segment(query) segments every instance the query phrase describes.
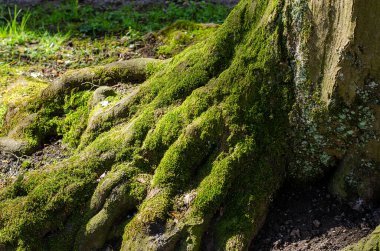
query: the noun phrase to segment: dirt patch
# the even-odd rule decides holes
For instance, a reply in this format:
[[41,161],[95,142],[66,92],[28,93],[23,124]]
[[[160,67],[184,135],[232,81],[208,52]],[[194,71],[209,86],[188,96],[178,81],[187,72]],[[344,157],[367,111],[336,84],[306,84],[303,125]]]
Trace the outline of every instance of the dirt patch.
[[0,188],[6,185],[13,180],[20,174],[28,170],[35,169],[40,169],[55,162],[57,162],[70,156],[70,151],[71,152],[61,140],[56,140],[51,143],[46,145],[40,150],[36,152],[30,156],[17,156],[8,152],[0,151]]
[[380,222],[380,208],[365,207],[360,200],[350,206],[339,201],[330,194],[325,186],[311,187],[301,190],[292,190],[282,191],[273,204],[267,217],[266,223],[256,238],[252,243],[250,251],[278,250],[293,251],[314,250],[338,250],[358,241],[373,231]]

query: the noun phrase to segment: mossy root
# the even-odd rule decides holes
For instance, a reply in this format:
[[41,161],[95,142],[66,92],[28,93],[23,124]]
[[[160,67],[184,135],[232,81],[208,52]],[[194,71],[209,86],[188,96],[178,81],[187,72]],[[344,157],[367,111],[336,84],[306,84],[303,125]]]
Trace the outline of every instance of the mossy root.
[[84,90],[94,88],[94,86],[114,85],[120,82],[129,83],[141,83],[146,80],[149,75],[149,71],[153,69],[163,62],[162,60],[147,58],[139,58],[125,61],[121,61],[101,66],[90,67],[66,72],[65,74],[43,91],[41,95],[42,99],[47,99],[54,98],[60,95],[68,94],[75,88],[79,90]]

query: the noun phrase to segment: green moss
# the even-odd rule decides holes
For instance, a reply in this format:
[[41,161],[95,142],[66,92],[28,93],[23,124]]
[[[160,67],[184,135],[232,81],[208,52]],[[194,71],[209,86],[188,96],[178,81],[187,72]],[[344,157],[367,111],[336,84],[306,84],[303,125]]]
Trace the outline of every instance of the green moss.
[[83,92],[76,92],[69,96],[66,96],[65,105],[63,106],[64,112],[64,116],[58,124],[57,133],[63,137],[63,142],[69,144],[69,146],[74,147],[78,146],[80,138],[87,125],[87,121],[89,116],[89,105],[88,103],[91,97],[92,93],[91,91],[85,91]]
[[35,79],[29,78],[20,78],[14,81],[3,93],[2,96],[3,103],[8,105],[11,104],[15,106],[20,106],[21,103],[27,103],[36,98],[44,88],[46,88],[48,84],[46,82]]
[[[125,205],[137,198],[134,208],[138,211],[127,224],[124,231],[122,249],[135,250],[143,246],[152,249],[164,248],[172,249],[178,245],[191,249],[199,248],[206,229],[217,229],[216,246],[229,249],[246,247],[259,225],[259,220],[267,209],[267,204],[284,177],[288,123],[287,115],[290,110],[292,101],[292,87],[288,80],[290,69],[280,64],[288,58],[282,44],[281,4],[277,1],[264,0],[255,2],[246,0],[241,2],[231,14],[225,24],[206,40],[190,47],[156,70],[152,76],[140,86],[138,91],[129,102],[122,119],[111,121],[71,158],[42,170],[28,172],[18,181],[0,192],[0,244],[17,246],[20,241],[34,250],[42,247],[45,240],[52,240],[48,233],[54,233],[61,238],[67,234],[70,241],[75,233],[84,228],[85,236],[99,235],[99,246],[106,239],[105,235],[114,216]],[[71,128],[77,128],[87,108],[88,92],[70,95],[61,101],[44,104],[37,114],[39,121],[52,128],[63,121],[67,127],[63,134],[76,139],[79,134],[71,133]],[[188,191],[194,191],[194,198],[182,208],[174,205],[176,198],[184,198]],[[226,216],[213,223],[220,207],[226,207]],[[140,171],[151,182],[141,186],[138,176]],[[65,231],[71,221],[77,221],[72,232]],[[77,244],[72,243],[72,247],[64,245],[66,249],[75,249]],[[83,220],[73,220],[77,215],[81,215]],[[41,135],[36,130],[29,135]],[[40,131],[40,125],[33,128]],[[84,241],[91,244],[91,238]],[[104,174],[103,180],[97,181]],[[116,193],[119,188],[122,193]]]
[[1,88],[5,87],[7,84],[7,82],[8,78],[12,77],[16,73],[14,69],[9,64],[5,64],[3,63],[1,64],[0,65],[0,78]]
[[7,111],[7,106],[3,104],[1,104],[0,107],[0,125],[1,129],[3,127],[4,119],[5,116]]
[[157,34],[157,39],[164,45],[160,45],[157,49],[158,56],[170,57],[177,54],[189,45],[203,40],[209,36],[212,36],[213,32],[217,29],[218,25],[211,25],[197,24],[192,22],[181,20],[182,21],[177,21],[173,24],[167,27],[162,30]]
[[[93,191],[96,186],[96,180],[111,164],[116,159],[118,154],[130,146],[131,132],[125,128],[115,129],[103,136],[98,138],[93,144],[82,151],[81,155],[77,155],[42,172],[38,171],[32,171],[27,173],[25,177],[21,177],[19,181],[5,190],[1,191],[0,198],[8,202],[1,204],[2,213],[0,221],[1,226],[0,235],[0,242],[6,244],[14,243],[15,238],[19,238],[33,247],[38,247],[42,244],[36,240],[42,238],[47,229],[57,231],[64,228],[63,222],[86,203],[90,198]],[[17,191],[21,191],[25,196],[21,198],[14,196],[19,196],[21,192],[13,193],[16,186],[18,187]],[[17,222],[7,220],[19,218]],[[26,215],[24,212],[31,211]],[[36,231],[41,235],[36,235]],[[94,155],[99,157],[92,158]],[[34,231],[30,232],[31,227]]]
[[91,206],[89,215],[86,217],[88,222],[79,235],[77,241],[80,249],[93,249],[102,247],[111,234],[111,229],[120,223],[119,221],[120,217],[127,217],[135,211],[137,206],[146,196],[148,183],[149,185],[150,175],[144,174],[139,169],[125,165],[120,165],[113,168],[113,174],[108,174],[105,179],[100,179],[100,182],[91,200]]
[[[30,78],[18,77],[14,77],[6,82],[4,87],[0,89],[1,112],[0,119],[2,125],[0,132],[5,135],[12,129],[16,127],[20,123],[27,117],[32,113],[27,109],[27,105],[31,102],[35,101],[43,89],[47,87],[48,83],[36,79]],[[9,121],[4,122],[4,115],[7,113],[8,109],[13,109],[10,111],[14,114]],[[20,137],[22,135],[16,135]]]
[[29,160],[26,160],[22,162],[21,167],[21,168],[25,170],[29,169],[33,167],[33,163]]
[[62,108],[60,102],[50,102],[45,104],[43,108],[38,112],[32,122],[25,128],[23,136],[32,148],[36,148],[40,146],[44,142],[57,135],[56,131],[57,131],[58,118],[62,113]]
[[[259,49],[247,54],[253,57],[258,55],[259,59],[251,68],[255,70],[254,74],[246,71],[236,85],[230,85],[224,89],[224,83],[230,83],[231,75],[235,76],[239,69],[247,69],[245,62],[250,62],[246,54],[236,55],[229,69],[221,74],[216,81],[209,81],[207,96],[213,101],[226,99],[220,105],[229,135],[227,143],[220,143],[230,145],[231,152],[219,162],[213,162],[211,169],[211,173],[196,187],[197,195],[190,213],[184,222],[197,225],[198,221],[203,222],[201,229],[190,228],[188,232],[201,234],[204,230],[208,221],[226,196],[239,171],[238,167],[244,165],[244,154],[258,154],[258,156],[265,156],[270,153],[279,156],[285,151],[286,123],[287,119],[286,112],[290,107],[291,98],[287,84],[279,85],[277,81],[283,78],[286,73],[282,71],[278,76],[267,75],[266,67],[270,68],[275,64],[271,55],[277,53],[272,47],[258,46]],[[125,248],[131,248],[133,245],[129,238],[133,238],[134,234],[138,236],[135,229],[140,229],[139,224],[148,225],[152,222],[162,222],[167,217],[159,210],[167,210],[173,190],[184,189],[188,180],[184,171],[188,169],[188,165],[198,166],[191,161],[202,159],[197,151],[190,151],[193,139],[188,143],[181,135],[174,144],[175,150],[168,149],[155,172],[153,180],[153,186],[157,186],[161,189],[157,198],[165,207],[152,211],[157,202],[153,199],[149,199],[138,215],[143,218],[153,214],[157,216],[146,221],[133,220],[127,227],[124,238]],[[186,125],[186,112],[180,112],[191,98],[198,99],[202,105],[202,99],[193,93],[174,113],[168,113],[159,122],[154,132],[148,136],[146,148],[162,147],[171,137],[175,138],[178,126]],[[273,182],[267,182],[268,190],[263,190],[261,195],[256,195],[260,202],[267,200],[279,184],[281,174],[284,170],[280,168],[277,172],[277,176],[270,172],[269,165],[264,162],[256,168],[252,165],[253,172],[263,171],[260,181],[253,190],[257,193],[260,182],[269,181],[267,177],[273,177]],[[276,33],[268,38],[256,36],[254,40],[247,41],[253,49],[256,45],[272,44],[277,38]],[[243,242],[247,242],[251,234],[258,229],[252,226],[245,230],[246,238]],[[246,141],[236,143],[244,135],[255,135],[254,139],[249,137]],[[196,244],[198,236],[194,236],[191,246],[196,249],[200,243]],[[257,210],[257,215],[253,214],[252,219],[265,212],[265,205],[262,210]],[[271,119],[276,118],[280,125],[271,123]],[[220,239],[221,244],[226,241],[225,236]],[[277,105],[274,107],[268,106],[269,102]],[[259,149],[256,144],[267,147]],[[204,118],[209,111],[199,117]],[[144,240],[140,240],[135,243],[144,243]],[[248,48],[240,49],[246,53]],[[187,148],[183,153],[182,145]],[[262,99],[255,99],[258,95]],[[165,130],[161,126],[168,126]],[[266,84],[272,82],[273,86]],[[247,106],[252,109],[247,111]],[[215,111],[209,114],[217,114]],[[241,224],[245,224],[242,218]],[[169,128],[170,123],[174,126]],[[213,92],[214,87],[217,92]],[[236,148],[236,153],[232,150]],[[145,207],[150,209],[145,211]]]

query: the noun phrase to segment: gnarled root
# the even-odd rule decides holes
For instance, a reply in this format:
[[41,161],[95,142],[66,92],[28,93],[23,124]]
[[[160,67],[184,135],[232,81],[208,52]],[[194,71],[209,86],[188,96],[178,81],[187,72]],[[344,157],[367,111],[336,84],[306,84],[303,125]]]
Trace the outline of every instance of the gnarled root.
[[81,144],[77,149],[81,149],[103,132],[109,129],[119,121],[126,118],[130,115],[130,106],[133,102],[133,99],[137,94],[139,90],[139,87],[135,87],[129,94],[124,97],[119,101],[108,109],[96,112],[90,117],[88,121],[87,126],[81,137]]
[[83,90],[90,89],[96,86],[113,85],[120,82],[129,83],[141,83],[146,80],[149,74],[149,66],[152,69],[164,61],[161,60],[149,58],[139,58],[125,61],[120,61],[101,66],[90,67],[66,72],[62,77],[47,88],[42,92],[41,97],[44,99],[54,98],[59,95],[69,94],[72,89]]
[[95,250],[103,247],[113,228],[117,225],[122,223],[125,218],[131,218],[141,201],[146,195],[147,187],[151,178],[150,175],[141,173],[141,170],[124,165],[120,166],[117,166],[115,171],[111,171],[98,185],[92,197],[88,216],[90,219],[80,233],[77,239],[78,250]]
[[[138,84],[146,80],[150,73],[166,62],[161,60],[148,58],[140,58],[126,61],[121,61],[102,66],[90,67],[78,70],[73,70],[66,73],[59,79],[46,88],[35,101],[35,103],[25,105],[14,110],[16,111],[4,126],[8,131],[6,137],[0,139],[0,150],[8,151],[17,154],[26,154],[30,153],[40,145],[47,134],[55,134],[57,133],[44,131],[40,128],[47,126],[54,117],[60,116],[64,116],[63,105],[64,107],[65,97],[71,95],[73,90],[77,91],[93,89],[96,86],[113,85],[120,82]],[[130,98],[136,90],[127,97],[122,100],[110,111],[101,114],[97,114],[89,121],[87,137],[93,133],[92,140],[103,131],[110,128],[113,121],[123,117]],[[18,113],[28,113],[28,110],[32,110],[35,112],[20,120]],[[100,129],[100,124],[107,128]],[[90,104],[89,108],[90,110],[94,107]],[[44,124],[38,125],[42,120]],[[24,135],[28,130],[28,136]],[[32,130],[31,127],[37,127]],[[52,127],[52,131],[56,130]],[[36,130],[41,131],[37,133]]]
[[[279,63],[285,56],[279,46],[279,24],[273,13],[277,13],[277,1],[266,2],[242,1],[216,35],[203,43],[197,44],[171,60],[167,65],[144,83],[129,97],[121,100],[118,108],[111,108],[96,116],[86,131],[88,138],[79,150],[71,158],[41,170],[28,172],[16,182],[0,192],[0,244],[32,249],[56,250],[59,243],[65,242],[63,250],[82,249],[95,249],[103,246],[113,235],[112,225],[126,226],[122,237],[122,250],[171,250],[178,249],[199,250],[208,240],[208,232],[213,246],[222,249],[245,249],[260,226],[271,197],[281,183],[283,176],[288,114],[290,108],[289,83],[284,81],[287,70]],[[52,87],[43,94],[52,97],[57,93],[64,93],[94,76],[94,72],[76,79],[61,80],[64,87]],[[115,121],[122,116],[122,121],[115,126]]]

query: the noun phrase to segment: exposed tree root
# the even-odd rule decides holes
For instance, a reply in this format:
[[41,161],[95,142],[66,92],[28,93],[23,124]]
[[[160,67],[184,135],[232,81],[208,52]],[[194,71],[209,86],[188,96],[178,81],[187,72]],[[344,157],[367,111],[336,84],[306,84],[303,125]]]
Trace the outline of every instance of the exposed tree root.
[[55,98],[60,95],[69,94],[74,88],[78,90],[84,90],[107,85],[113,85],[120,82],[131,83],[140,83],[146,80],[149,74],[149,70],[153,71],[162,60],[160,60],[149,58],[140,58],[122,61],[108,64],[104,66],[100,66],[84,68],[80,70],[69,71],[64,74],[59,80],[55,82],[42,92],[41,98],[46,99]]
[[[20,131],[20,139],[37,146],[47,137],[61,130],[64,138],[72,139],[76,148],[74,156],[44,169],[27,172],[15,182],[0,191],[0,246],[5,249],[48,250],[95,250],[101,248],[112,238],[122,238],[122,250],[198,250],[202,248],[214,250],[246,250],[262,224],[272,197],[288,174],[301,183],[304,173],[310,180],[315,179],[330,167],[327,160],[322,169],[324,153],[331,143],[321,143],[311,151],[316,169],[308,169],[303,155],[307,149],[303,148],[293,156],[293,149],[289,149],[289,138],[312,145],[328,134],[322,127],[325,116],[317,117],[324,107],[314,99],[319,92],[307,85],[308,69],[303,69],[304,53],[308,52],[303,43],[311,37],[308,22],[304,21],[309,14],[305,0],[288,3],[274,0],[242,1],[234,10],[214,36],[187,49],[173,59],[163,62],[150,59],[139,59],[70,72],[45,90],[38,101],[28,107],[35,118]],[[118,97],[115,91],[102,87],[120,82],[142,83],[129,90],[128,94]],[[313,129],[324,135],[302,135]],[[290,121],[302,123],[298,126],[289,126],[289,114],[292,110]],[[294,56],[298,61],[296,67],[290,63]],[[125,230],[114,232],[115,225]],[[295,133],[290,133],[293,128],[301,129]],[[101,87],[94,94],[93,87]],[[104,108],[99,104],[107,100]],[[287,169],[289,163],[297,164]]]
[[[31,172],[1,193],[2,207],[0,242],[8,246],[35,248],[44,246],[44,240],[51,240],[49,250],[56,245],[52,240],[59,240],[60,227],[72,221],[70,217],[89,204],[89,209],[82,212],[82,217],[73,224],[79,234],[70,237],[75,249],[88,250],[102,247],[109,237],[111,226],[128,212],[138,211],[126,225],[123,237],[122,250],[152,249],[157,250],[180,248],[196,250],[201,247],[204,234],[224,205],[224,200],[234,193],[233,186],[238,183],[240,173],[255,174],[259,180],[262,171],[269,168],[259,157],[255,165],[250,164],[252,157],[271,152],[276,160],[283,151],[283,144],[280,139],[286,130],[286,123],[280,123],[273,135],[272,126],[266,123],[270,116],[275,116],[278,121],[286,121],[286,111],[289,107],[285,90],[290,87],[281,81],[287,70],[279,68],[276,76],[266,69],[277,66],[283,52],[277,46],[279,37],[276,29],[279,20],[272,19],[269,26],[263,26],[272,7],[264,3],[259,7],[249,2],[242,2],[240,7],[230,16],[230,24],[224,26],[219,34],[205,43],[196,45],[171,61],[132,93],[105,111],[89,118],[89,122],[84,134],[81,149],[75,156],[42,172]],[[93,69],[70,73],[42,93],[46,100],[61,94],[69,95],[72,89],[78,91],[93,87],[87,81],[102,85],[122,80],[139,81],[141,75],[133,79],[126,78],[121,72],[110,78],[111,67],[104,70],[106,76],[97,74]],[[243,227],[244,218],[237,217],[236,228],[220,233],[215,241],[218,247],[231,249],[247,247],[259,224]],[[257,203],[267,200],[276,189],[272,182],[277,182],[277,178],[271,177],[266,182],[271,186],[257,197]],[[245,194],[249,189],[236,193],[242,212],[249,201]],[[262,209],[251,215],[251,221],[258,221],[265,213],[267,204],[261,204]],[[241,39],[252,48],[249,60],[243,50],[245,44],[237,45]],[[247,22],[257,29],[246,33],[240,22]],[[112,170],[96,186],[96,180],[113,166]],[[140,177],[150,180],[150,174],[152,178],[148,188],[146,182],[139,182]],[[27,234],[30,229],[40,232],[38,236]],[[252,15],[244,16],[247,9],[255,10]],[[23,214],[32,208],[32,212],[26,219]],[[268,82],[272,83],[266,91],[262,89]],[[177,207],[179,200],[183,202],[182,208]],[[263,20],[257,19],[255,15],[264,16]],[[228,209],[226,213],[233,214],[233,209]],[[235,45],[238,54],[233,57]],[[260,144],[270,144],[261,149]],[[12,219],[20,219],[16,225]],[[19,195],[24,203],[19,204]],[[252,112],[242,113],[243,109]],[[53,231],[55,237],[49,237]],[[270,100],[278,101],[271,104]]]
[[131,217],[142,199],[146,196],[147,187],[150,181],[150,176],[145,174],[140,173],[140,170],[122,166],[124,167],[117,167],[116,171],[109,175],[99,184],[92,197],[91,201],[89,215],[90,219],[85,226],[83,232],[81,232],[79,236],[78,247],[79,250],[92,250],[102,248],[110,233],[113,226],[119,224],[116,222],[125,217]]
[[124,97],[114,105],[108,109],[104,111],[103,110],[93,114],[89,119],[88,124],[81,138],[81,144],[78,149],[82,148],[90,142],[94,140],[98,135],[105,131],[109,129],[117,123],[130,116],[130,106],[139,89],[137,86],[131,93]]
[[21,155],[26,152],[28,152],[28,146],[27,142],[21,140],[17,140],[12,138],[6,137],[1,137],[0,140],[0,147],[1,151],[8,152],[13,153],[11,154]]
[[[97,87],[108,86],[114,85],[120,82],[138,84],[146,80],[148,76],[164,64],[165,61],[148,58],[142,58],[138,59],[133,59],[126,61],[121,61],[102,66],[91,67],[65,73],[64,75],[44,90],[38,98],[36,104],[27,104],[23,107],[19,107],[14,113],[13,118],[18,121],[6,121],[5,127],[17,123],[16,127],[8,131],[7,137],[0,137],[1,148],[16,154],[22,154],[29,153],[34,150],[42,143],[44,135],[39,135],[35,132],[31,132],[35,138],[31,140],[24,137],[25,131],[30,130],[30,127],[45,127],[39,123],[42,116],[47,116],[45,111],[54,116],[60,116],[64,115],[62,109],[64,102],[64,98],[71,94],[73,90],[76,92],[87,90],[91,90]],[[103,131],[113,126],[107,122],[114,121],[125,116],[127,107],[129,105],[128,101],[135,91],[121,101],[109,111],[100,115],[95,113],[89,124],[88,129],[94,133],[93,139]],[[20,121],[17,114],[28,110],[36,110],[36,111]],[[106,128],[101,130],[100,125]],[[90,108],[94,106],[93,102],[90,106]],[[41,133],[47,135],[46,131]]]

